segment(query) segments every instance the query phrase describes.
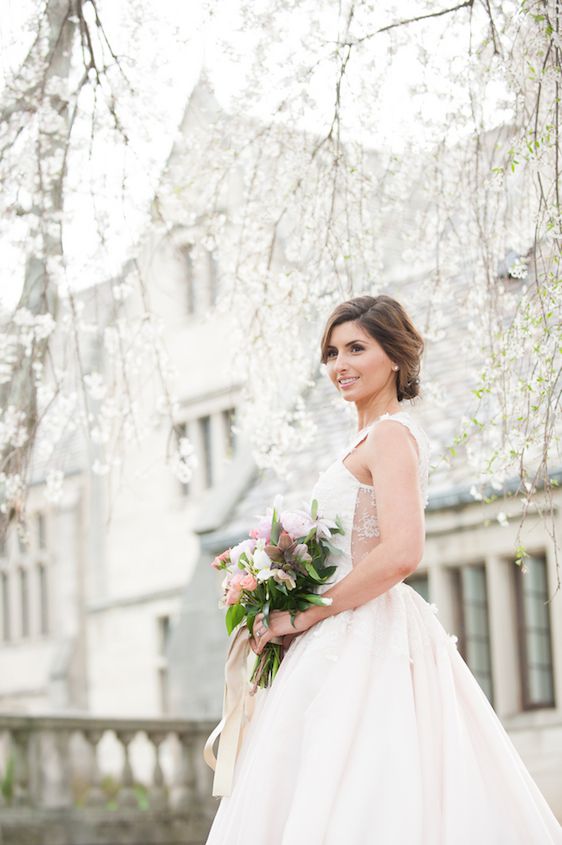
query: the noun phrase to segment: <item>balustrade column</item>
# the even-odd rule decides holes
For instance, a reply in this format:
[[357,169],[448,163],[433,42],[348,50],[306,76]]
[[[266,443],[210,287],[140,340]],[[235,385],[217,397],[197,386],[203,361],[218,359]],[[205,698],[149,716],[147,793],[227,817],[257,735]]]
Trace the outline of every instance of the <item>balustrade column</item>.
[[160,758],[160,747],[167,735],[165,732],[161,732],[147,731],[147,736],[154,748],[155,758],[150,796],[150,804],[151,808],[158,810],[166,809],[168,802],[167,790],[165,785],[164,776],[161,765]]
[[49,732],[52,738],[51,749],[51,756],[47,758],[47,765],[43,768],[46,781],[43,788],[44,800],[48,807],[68,807],[74,802],[71,793],[71,778],[69,752],[69,743],[70,735],[68,730],[57,728]]
[[196,779],[195,754],[193,740],[193,735],[191,731],[178,731],[177,736],[179,743],[179,758],[177,776],[170,797],[170,803],[173,808],[184,812],[188,812],[192,808],[196,793]]
[[122,772],[122,785],[118,797],[118,802],[121,807],[130,808],[137,808],[138,802],[134,790],[134,782],[133,773],[129,757],[129,746],[136,734],[136,731],[118,730],[115,732],[117,739],[122,743],[124,758]]
[[14,804],[21,806],[29,805],[30,801],[29,786],[29,734],[27,730],[23,729],[15,729],[11,731],[12,747],[14,755],[14,789],[13,796]]
[[90,807],[100,807],[105,805],[106,801],[105,796],[101,787],[101,774],[98,759],[98,745],[105,731],[101,730],[89,729],[82,732],[89,746],[91,759],[90,768],[90,784],[86,800],[86,805]]

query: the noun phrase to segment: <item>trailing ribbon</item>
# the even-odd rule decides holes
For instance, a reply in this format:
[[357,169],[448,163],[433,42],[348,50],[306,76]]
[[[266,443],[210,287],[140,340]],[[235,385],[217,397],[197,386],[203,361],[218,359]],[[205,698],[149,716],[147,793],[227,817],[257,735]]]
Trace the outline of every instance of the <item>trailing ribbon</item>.
[[[222,719],[209,736],[205,744],[203,755],[205,762],[215,771],[212,794],[216,797],[230,795],[236,759],[240,748],[244,730],[251,718],[254,706],[254,696],[250,694],[250,686],[248,680],[248,658],[250,651],[250,634],[246,625],[242,625],[233,637],[228,650],[225,668],[225,681]],[[216,758],[213,751],[214,741],[220,736],[218,753]]]

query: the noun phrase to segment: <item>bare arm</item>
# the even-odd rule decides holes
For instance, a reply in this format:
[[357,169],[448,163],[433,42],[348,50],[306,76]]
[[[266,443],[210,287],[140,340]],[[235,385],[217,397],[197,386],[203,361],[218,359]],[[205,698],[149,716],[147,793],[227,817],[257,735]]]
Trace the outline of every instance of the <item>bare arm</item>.
[[423,556],[425,529],[423,505],[419,482],[417,449],[411,434],[400,422],[386,420],[373,427],[362,449],[365,459],[374,480],[380,540],[376,547],[358,562],[350,573],[322,595],[333,598],[332,606],[312,608],[300,615],[310,618],[310,624],[345,610],[358,607],[380,595],[401,581],[415,570]]
[[[290,633],[301,633],[319,621],[348,609],[353,609],[379,596],[401,581],[416,569],[423,555],[425,532],[424,511],[419,481],[417,449],[411,434],[401,423],[386,419],[373,428],[367,438],[362,451],[374,481],[380,539],[376,547],[358,562],[350,573],[322,595],[333,598],[332,605],[325,607],[314,606],[296,615],[294,628],[291,623],[288,612],[276,611],[270,616],[270,627],[254,650],[259,653],[272,636],[283,636]],[[261,619],[261,614],[256,617],[256,622]]]

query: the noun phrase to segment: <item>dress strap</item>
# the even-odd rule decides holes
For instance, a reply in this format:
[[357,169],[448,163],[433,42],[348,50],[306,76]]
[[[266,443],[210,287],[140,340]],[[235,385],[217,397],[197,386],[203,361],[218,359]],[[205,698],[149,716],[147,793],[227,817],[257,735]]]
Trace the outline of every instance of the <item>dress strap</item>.
[[412,434],[418,446],[418,458],[420,485],[425,508],[428,503],[428,485],[430,450],[430,442],[426,433],[419,423],[412,418],[408,412],[399,412],[397,415],[386,414],[376,420],[374,424],[377,424],[384,419],[395,419],[406,427]]
[[349,445],[344,451],[341,460],[345,459],[368,435],[372,428],[387,419],[395,420],[403,424],[412,434],[418,446],[418,456],[420,483],[425,507],[428,503],[428,482],[430,447],[430,441],[422,427],[411,416],[408,411],[403,410],[395,413],[385,413],[376,419],[356,434]]

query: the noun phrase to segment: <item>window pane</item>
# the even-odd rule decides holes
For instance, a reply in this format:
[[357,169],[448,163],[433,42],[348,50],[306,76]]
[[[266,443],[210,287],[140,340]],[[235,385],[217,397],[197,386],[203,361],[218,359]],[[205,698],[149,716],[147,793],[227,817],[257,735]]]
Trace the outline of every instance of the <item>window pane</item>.
[[546,569],[543,558],[529,557],[526,563],[527,572],[524,577],[525,587],[526,592],[532,591],[546,596],[547,591],[546,574]]
[[[189,439],[188,426],[186,422],[182,422],[177,424],[178,440],[178,445],[180,439]],[[184,496],[188,496],[190,491],[190,486],[189,482],[185,481],[180,481],[180,485],[181,491]]]
[[223,420],[225,435],[226,446],[225,451],[228,458],[232,457],[236,449],[236,434],[233,430],[233,426],[235,425],[235,410],[233,407],[223,411]]
[[527,655],[529,664],[536,666],[537,664],[543,667],[549,667],[551,663],[551,657],[550,638],[547,631],[537,632],[528,630],[526,638]]
[[9,578],[7,572],[1,572],[0,575],[1,600],[2,614],[2,636],[4,641],[9,641],[11,633],[10,611],[9,588]]
[[462,620],[462,642],[461,653],[490,701],[492,703],[493,689],[491,666],[489,624],[488,619],[487,589],[485,568],[482,564],[477,566],[472,565],[463,567],[460,571],[459,601],[461,605],[460,612]]
[[211,420],[210,416],[206,416],[199,419],[203,454],[202,459],[203,476],[204,486],[207,488],[213,486],[213,472],[212,449],[211,426]]
[[550,606],[545,603],[548,598],[548,590],[546,561],[544,557],[529,557],[526,562],[527,571],[523,574],[520,570],[516,570],[520,617],[519,626],[521,631],[520,650],[523,696],[523,704],[526,708],[538,706],[554,706],[553,678],[550,621]]
[[490,702],[492,702],[493,691],[491,674],[486,674],[476,673],[476,677],[479,684],[485,694]]
[[548,610],[540,593],[539,595],[526,593],[524,597],[524,605],[525,621],[526,627],[543,630],[548,628]]
[[20,594],[21,630],[21,636],[26,638],[29,634],[29,613],[28,590],[28,583],[27,572],[24,568],[19,570]]
[[41,564],[38,567],[39,604],[39,614],[40,612],[39,627],[40,633],[43,635],[48,633],[49,626],[48,605],[48,591],[46,567]]
[[489,643],[487,639],[479,641],[475,639],[467,638],[467,662],[473,672],[476,673],[480,672],[487,673],[490,671],[490,664]]
[[528,677],[529,685],[529,697],[531,702],[535,704],[544,704],[549,705],[554,699],[552,678],[552,674],[548,668],[543,668],[538,667],[534,668],[530,668]]
[[462,586],[464,599],[465,603],[472,602],[486,604],[486,587],[484,567],[466,566],[461,570],[462,576]]
[[46,549],[46,539],[45,520],[45,516],[41,513],[37,513],[37,543],[40,549]]
[[482,634],[487,636],[488,632],[488,628],[487,609],[485,605],[469,604],[465,604],[465,628],[469,635],[475,635]]
[[218,289],[218,270],[217,261],[214,254],[210,250],[207,254],[208,278],[209,299],[209,303],[212,307],[216,304]]
[[188,314],[194,314],[196,309],[195,296],[195,290],[194,267],[191,249],[192,249],[191,245],[187,245],[182,249],[183,269],[186,292],[186,309]]

